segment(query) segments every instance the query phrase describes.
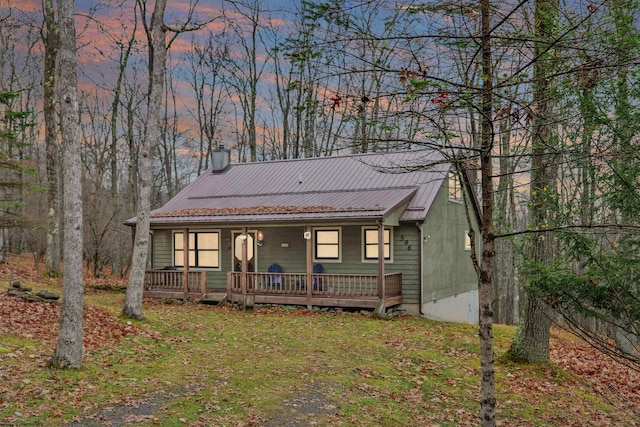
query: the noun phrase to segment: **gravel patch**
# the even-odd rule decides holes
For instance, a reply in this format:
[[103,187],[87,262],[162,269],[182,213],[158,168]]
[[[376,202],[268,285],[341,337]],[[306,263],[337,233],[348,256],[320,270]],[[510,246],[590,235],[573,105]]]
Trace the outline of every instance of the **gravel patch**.
[[318,419],[325,415],[336,414],[339,409],[335,401],[327,397],[328,388],[325,384],[313,383],[310,388],[302,391],[293,398],[289,399],[283,401],[282,412],[270,417],[262,426],[267,427],[298,426],[308,426],[323,425]]

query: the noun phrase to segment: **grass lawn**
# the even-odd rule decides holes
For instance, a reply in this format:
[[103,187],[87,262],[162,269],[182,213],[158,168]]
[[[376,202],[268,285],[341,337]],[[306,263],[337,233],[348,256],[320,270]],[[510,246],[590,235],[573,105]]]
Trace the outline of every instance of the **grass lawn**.
[[[234,308],[188,303],[144,302],[146,321],[130,324],[118,316],[125,295],[116,292],[96,291],[89,287],[86,294],[85,353],[83,369],[76,371],[56,371],[45,367],[55,345],[57,326],[56,307],[50,304],[29,303],[2,294],[0,301],[0,425],[280,426],[295,425],[307,426],[473,426],[478,424],[479,368],[477,327],[442,323],[410,316],[381,321],[358,313],[315,313],[293,308],[259,308],[247,313]],[[496,380],[499,425],[514,426],[638,426],[638,376],[604,359],[564,333],[554,333],[554,364],[544,367],[503,364],[497,357]],[[494,332],[497,356],[505,352],[516,329],[497,325]],[[600,378],[607,366],[609,382]],[[39,284],[48,289],[56,285]]]

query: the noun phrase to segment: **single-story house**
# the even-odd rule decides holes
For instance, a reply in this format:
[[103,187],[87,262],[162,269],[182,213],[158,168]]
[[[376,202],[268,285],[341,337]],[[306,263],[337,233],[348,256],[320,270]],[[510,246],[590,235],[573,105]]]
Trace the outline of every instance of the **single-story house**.
[[[480,248],[478,207],[469,173],[458,174],[450,163],[436,150],[424,150],[231,164],[229,151],[222,148],[214,152],[213,166],[162,207],[151,212],[149,268],[145,276],[145,297],[195,298],[214,301],[225,300],[242,301],[248,305],[262,303],[385,309],[394,306],[438,320],[475,323],[477,319],[477,277],[470,258],[469,223],[476,232],[476,248]],[[126,222],[135,227],[135,218]]]

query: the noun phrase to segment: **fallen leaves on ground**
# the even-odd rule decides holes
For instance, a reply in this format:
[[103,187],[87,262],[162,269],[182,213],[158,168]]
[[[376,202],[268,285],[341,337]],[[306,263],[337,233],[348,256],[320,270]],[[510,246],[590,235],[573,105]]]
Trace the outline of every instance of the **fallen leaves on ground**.
[[[12,335],[33,340],[48,346],[53,346],[57,338],[61,308],[59,304],[44,302],[30,302],[21,298],[0,294],[0,335]],[[114,316],[106,310],[86,305],[84,309],[83,342],[84,351],[93,349],[115,340],[116,341],[127,335],[139,335],[150,336],[155,334],[146,329],[125,323],[125,321]]]
[[551,343],[551,358],[554,363],[583,381],[600,395],[620,410],[629,412],[640,416],[640,372],[614,360],[610,357],[596,350],[583,341],[556,333]]
[[[43,273],[44,267],[43,261],[39,259],[36,264],[36,259],[32,254],[25,253],[18,255],[12,255],[3,262],[0,262],[0,280],[25,283],[35,283],[56,289],[61,289],[62,277],[54,278],[49,277]],[[105,275],[102,277],[94,277],[90,271],[85,268],[84,279],[85,287],[89,289],[94,287],[98,288],[102,287],[106,288],[121,289],[126,288],[126,280],[115,275],[111,275],[108,267],[105,267]]]
[[[58,303],[40,302],[30,302],[21,298],[12,297],[4,293],[0,293],[0,336],[9,334],[24,338],[33,340],[44,346],[53,347],[57,338],[60,318],[61,308]],[[127,323],[106,310],[85,304],[84,309],[83,342],[83,350],[90,350],[110,343],[115,344],[121,338],[128,335],[151,336],[155,337],[158,333]],[[8,281],[42,285],[59,293],[61,286],[62,278],[49,278],[43,275],[36,267],[35,259],[32,254],[23,254],[10,256],[6,261],[0,264],[0,279]],[[87,287],[98,285],[107,285],[117,287],[124,287],[124,279],[111,276],[100,278],[95,278],[85,272],[85,283]]]
[[60,282],[60,279],[56,279],[48,278],[41,273],[38,268],[35,267],[36,263],[36,260],[32,254],[22,254],[20,255],[12,255],[4,262],[0,262],[0,278],[4,280],[33,282],[44,283],[51,285]]
[[[558,367],[535,371],[535,376],[525,367],[498,364],[498,392],[505,395],[498,400],[498,419],[505,425],[520,425],[518,402],[527,401],[533,406],[541,423],[548,425],[634,425],[627,422],[640,412],[640,374],[596,351],[587,344],[562,332],[554,331],[551,344],[552,361]],[[363,365],[353,370],[358,377],[356,388],[363,401],[353,399],[352,404],[367,409],[364,402],[373,399],[393,406],[399,404],[411,408],[416,424],[427,425],[454,424],[460,426],[478,425],[476,411],[465,403],[476,401],[479,394],[479,383],[469,386],[452,372],[463,372],[466,377],[478,377],[475,346],[477,337],[462,330],[451,331],[451,327],[434,323],[427,329],[408,321],[403,339],[393,334],[379,337],[394,356],[389,362],[403,379],[412,383],[407,389],[388,392],[375,386],[377,382],[389,383],[398,380],[395,373]],[[19,402],[36,397],[90,412],[98,407],[84,398],[86,391],[96,387],[83,379],[74,383],[55,373],[43,384],[36,384],[29,378],[34,366],[44,366],[52,353],[59,327],[60,305],[51,303],[31,302],[1,293],[0,298],[0,337],[15,337],[19,339],[0,342],[0,359],[11,360],[11,371],[0,362],[0,408],[3,394],[7,401]],[[212,349],[211,359],[224,356],[225,346],[236,346],[235,337],[226,344],[226,327],[231,322],[246,324],[253,321],[280,322],[287,317],[306,317],[312,332],[321,316],[303,310],[264,309],[241,315],[231,308],[215,307],[215,314],[230,312],[223,322],[206,326],[203,321],[177,322],[174,317],[161,315],[157,322],[170,322],[173,329],[186,332],[161,340],[166,344],[174,345],[200,339],[209,341],[212,347],[219,346],[217,352]],[[159,339],[159,333],[133,325],[101,308],[86,304],[83,330],[85,351],[105,347],[116,353],[118,341],[125,336],[135,334]],[[0,265],[0,279],[32,282],[59,289],[60,279],[46,279],[33,268],[33,259],[23,255],[19,260]],[[256,350],[248,353],[272,357],[283,354],[287,344],[269,340],[269,335],[255,336],[245,325],[245,333],[236,338],[252,342]],[[618,409],[618,413],[606,413],[588,399],[594,392]],[[205,306],[180,304],[172,307],[172,312],[189,312],[211,310]],[[51,409],[44,406],[26,407],[19,405],[18,410],[25,418],[30,414],[45,413]],[[348,317],[335,316],[331,321],[332,329],[349,328]],[[314,353],[312,366],[326,371],[323,353]],[[421,357],[422,352],[437,351],[443,355],[442,359]],[[117,369],[108,364],[115,381],[131,382],[128,378],[120,379]],[[549,401],[553,401],[558,410],[552,414],[544,413]],[[302,335],[291,339],[299,345],[312,338]],[[437,388],[425,388],[435,377],[440,380]],[[161,301],[148,301],[148,308],[166,305]],[[113,396],[115,406],[123,404],[122,396]],[[357,357],[343,347],[343,357]],[[402,328],[404,322],[400,320],[391,329]],[[59,418],[63,413],[54,411],[49,416]],[[218,413],[220,424],[229,421]],[[220,366],[221,373],[228,376],[233,375]],[[139,351],[153,353],[153,346]],[[283,372],[273,371],[274,376],[287,375]],[[130,417],[129,421],[150,421]],[[114,366],[123,356],[118,354]],[[198,369],[198,379],[204,374]],[[69,386],[64,388],[64,381],[69,381]]]
[[[49,404],[30,406],[23,403],[32,399],[55,400],[59,405],[77,408],[94,409],[94,404],[83,400],[86,391],[96,387],[81,380],[74,383],[67,379],[63,380],[54,373],[43,383],[29,379],[38,368],[44,368],[53,353],[58,335],[61,312],[61,304],[54,302],[29,301],[19,297],[9,296],[4,290],[0,290],[0,372],[0,408],[4,405],[14,406],[19,409],[10,419],[0,419],[0,423],[5,422],[12,423],[48,412],[51,418],[60,418],[64,414],[58,409],[52,409]],[[105,309],[85,304],[84,308],[83,335],[83,350],[85,355],[98,348],[116,348],[121,338],[131,335],[158,338],[159,334],[145,327],[140,327],[114,315]],[[0,264],[0,279],[21,283],[30,287],[34,284],[60,293],[61,279],[44,278],[33,266],[33,259],[24,256],[12,257],[9,262]],[[92,278],[90,282],[114,283],[118,279],[106,279],[98,280]]]

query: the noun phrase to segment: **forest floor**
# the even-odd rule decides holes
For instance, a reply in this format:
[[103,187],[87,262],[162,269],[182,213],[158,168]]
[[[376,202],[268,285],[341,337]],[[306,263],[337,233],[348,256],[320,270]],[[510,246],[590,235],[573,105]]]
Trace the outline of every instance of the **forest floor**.
[[[258,307],[251,312],[193,303],[144,301],[145,322],[130,322],[119,315],[124,298],[123,281],[109,276],[104,279],[86,278],[83,368],[79,370],[59,371],[46,368],[57,338],[60,305],[28,301],[0,292],[0,426],[56,425],[75,426],[178,426],[399,426],[474,426],[478,424],[479,371],[477,327],[442,323],[410,316],[382,320],[356,313],[313,313],[297,307]],[[554,328],[552,340],[552,363],[546,366],[516,365],[500,361],[515,333],[514,327],[495,325],[497,419],[500,426],[640,426],[640,374],[608,358],[567,333]],[[8,287],[9,279],[38,290],[61,291],[61,279],[43,278],[29,256],[20,256],[0,265],[0,287]]]

